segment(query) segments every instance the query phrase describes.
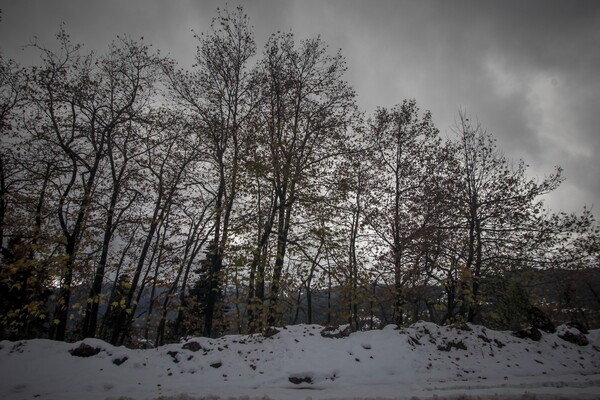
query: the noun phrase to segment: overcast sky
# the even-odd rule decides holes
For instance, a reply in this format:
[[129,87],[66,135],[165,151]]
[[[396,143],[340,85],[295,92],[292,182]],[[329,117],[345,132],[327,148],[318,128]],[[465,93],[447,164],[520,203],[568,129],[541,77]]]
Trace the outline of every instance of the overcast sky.
[[[301,1],[259,0],[242,2],[251,20],[259,49],[270,34],[278,30],[293,32],[298,39],[321,35],[333,52],[341,48],[349,67],[347,78],[356,89],[360,106],[369,114],[378,106],[392,107],[408,98],[415,98],[422,109],[431,109],[436,125],[444,135],[450,135],[458,109],[464,109],[498,139],[499,145],[510,158],[523,160],[530,165],[530,177],[541,177],[552,172],[555,165],[563,166],[567,180],[546,202],[553,210],[580,211],[584,204],[594,206],[596,216],[600,207],[600,28],[600,1],[455,1]],[[27,64],[36,61],[34,51],[21,48],[36,36],[42,44],[53,46],[53,36],[63,21],[74,42],[83,43],[87,48],[102,51],[118,35],[128,35],[134,39],[143,36],[147,43],[178,60],[184,67],[192,64],[196,43],[190,30],[207,32],[217,7],[225,7],[225,1],[96,1],[56,1],[0,0],[2,19],[0,23],[0,50],[5,56]],[[239,3],[229,0],[229,7],[234,8]]]

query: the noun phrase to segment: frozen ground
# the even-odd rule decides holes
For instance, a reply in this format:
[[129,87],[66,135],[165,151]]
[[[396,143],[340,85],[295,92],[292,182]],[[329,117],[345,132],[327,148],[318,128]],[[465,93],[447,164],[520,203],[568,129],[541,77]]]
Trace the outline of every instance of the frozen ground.
[[600,329],[587,334],[588,346],[578,346],[560,338],[568,329],[562,326],[556,334],[544,334],[539,342],[514,337],[510,332],[497,332],[473,325],[470,331],[419,323],[410,328],[397,331],[392,325],[382,330],[355,333],[343,338],[322,338],[323,327],[315,325],[287,326],[269,338],[262,335],[228,336],[218,339],[196,338],[150,350],[134,350],[112,346],[99,340],[87,340],[83,342],[100,352],[92,356],[80,358],[69,353],[83,343],[67,343],[39,340],[16,342],[0,341],[0,399],[88,400],[107,399],[167,399],[171,400],[256,399],[286,400],[301,399],[600,399]]

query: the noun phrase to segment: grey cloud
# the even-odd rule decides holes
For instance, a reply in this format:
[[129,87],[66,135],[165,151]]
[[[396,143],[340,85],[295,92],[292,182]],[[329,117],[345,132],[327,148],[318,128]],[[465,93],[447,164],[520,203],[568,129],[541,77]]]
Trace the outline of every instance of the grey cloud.
[[[585,203],[600,206],[600,159],[596,156],[600,147],[600,114],[597,110],[600,98],[600,3],[596,1],[501,1],[473,0],[451,1],[287,1],[251,0],[242,2],[254,26],[259,54],[269,34],[275,31],[293,31],[298,38],[310,37],[321,34],[333,52],[341,47],[349,66],[347,78],[356,89],[361,107],[370,112],[377,106],[392,106],[409,97],[416,98],[421,108],[431,110],[436,123],[443,133],[448,132],[460,107],[466,109],[494,134],[507,155],[531,163],[531,176],[541,176],[552,171],[554,165],[563,164],[568,182],[549,202],[555,207],[573,210]],[[177,59],[185,66],[191,65],[196,44],[189,30],[206,31],[217,7],[225,7],[225,1],[190,2],[128,1],[90,1],[16,2],[3,5],[3,20],[0,24],[0,36],[4,38],[1,48],[6,55],[23,57],[17,48],[35,34],[48,40],[63,20],[75,40],[101,50],[118,34],[126,33],[133,37],[145,36],[148,42]]]

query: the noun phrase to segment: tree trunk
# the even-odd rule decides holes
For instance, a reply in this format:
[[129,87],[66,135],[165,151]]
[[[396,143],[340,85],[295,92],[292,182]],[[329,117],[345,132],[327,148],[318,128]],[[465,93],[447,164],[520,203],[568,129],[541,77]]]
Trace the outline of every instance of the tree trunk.
[[[71,233],[69,235],[67,225],[64,219],[63,209],[64,205],[64,199],[61,199],[61,203],[59,207],[59,217],[61,220],[61,226],[67,240],[65,248],[66,259],[64,273],[58,298],[54,319],[58,321],[55,328],[54,334],[54,338],[59,341],[64,341],[66,332],[69,305],[70,301],[72,281],[76,255],[83,234],[85,223],[91,203],[91,195],[95,182],[96,175],[100,162],[101,154],[97,153],[92,167],[89,171],[89,176],[85,186],[83,196],[80,202],[76,220]],[[74,168],[71,183],[73,183],[77,174],[77,168]],[[72,185],[69,185],[65,192],[70,192]],[[75,166],[77,161],[73,161]]]
[[478,218],[475,225],[477,239],[476,252],[475,266],[474,273],[472,279],[472,295],[468,315],[467,321],[470,323],[474,323],[476,317],[478,312],[478,308],[479,282],[481,273],[482,265],[482,239],[481,224]]
[[250,271],[251,275],[250,277],[251,285],[249,289],[248,302],[248,325],[249,333],[254,333],[258,332],[262,329],[263,319],[263,311],[265,296],[265,272],[266,256],[268,248],[269,238],[273,228],[274,221],[277,211],[278,205],[276,196],[274,197],[272,203],[270,214],[263,228],[262,234],[259,231],[259,240],[256,248],[254,252]]
[[134,276],[131,282],[131,288],[128,290],[125,303],[126,309],[122,309],[118,311],[118,314],[110,341],[111,344],[115,345],[122,344],[120,337],[124,335],[127,313],[126,311],[130,306],[137,288],[146,259],[149,250],[156,231],[161,219],[159,215],[162,217],[161,209],[163,193],[160,189],[159,193],[156,201],[152,219],[145,241],[139,256]]
[[[279,212],[278,221],[277,244],[277,253],[273,273],[271,288],[269,295],[269,309],[267,323],[268,326],[274,326],[279,316],[278,309],[278,304],[281,280],[287,245],[290,219],[292,210],[292,203],[288,200],[287,206],[283,206],[286,204],[286,188],[284,187],[281,193],[280,202],[281,206]],[[289,197],[293,198],[294,190],[293,184],[290,190],[291,196]]]
[[102,292],[102,285],[104,280],[105,270],[107,264],[109,248],[113,232],[113,222],[115,209],[118,197],[120,191],[119,184],[114,184],[110,203],[107,218],[105,223],[103,240],[101,254],[92,285],[88,297],[91,301],[87,303],[82,335],[84,337],[95,337],[97,325],[97,321]]
[[70,237],[66,247],[67,258],[64,269],[64,274],[62,279],[56,306],[54,314],[54,318],[57,322],[54,327],[54,332],[51,328],[51,335],[56,340],[61,341],[65,340],[69,306],[71,293],[71,289],[73,274],[73,267],[75,259],[75,248],[76,246],[74,238]]

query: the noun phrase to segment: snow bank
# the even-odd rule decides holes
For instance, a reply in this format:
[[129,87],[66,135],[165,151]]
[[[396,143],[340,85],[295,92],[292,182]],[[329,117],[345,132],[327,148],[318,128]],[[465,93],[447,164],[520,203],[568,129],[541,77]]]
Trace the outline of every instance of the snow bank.
[[[44,340],[0,343],[0,398],[13,399],[177,399],[181,400],[242,398],[248,400],[258,398],[285,399],[434,399],[548,399],[569,398],[600,399],[600,329],[584,335],[590,344],[581,346],[561,338],[571,327],[560,327],[555,334],[543,334],[539,342],[514,337],[511,333],[494,331],[478,326],[470,326],[470,330],[459,330],[427,323],[418,323],[401,331],[392,326],[379,330],[327,337],[322,335],[324,328],[317,325],[288,326],[271,336],[255,335],[233,335],[218,339],[198,338],[149,350],[135,350],[112,346],[100,340],[88,340],[71,344]],[[73,355],[83,344],[97,350],[95,355],[84,357]]]

